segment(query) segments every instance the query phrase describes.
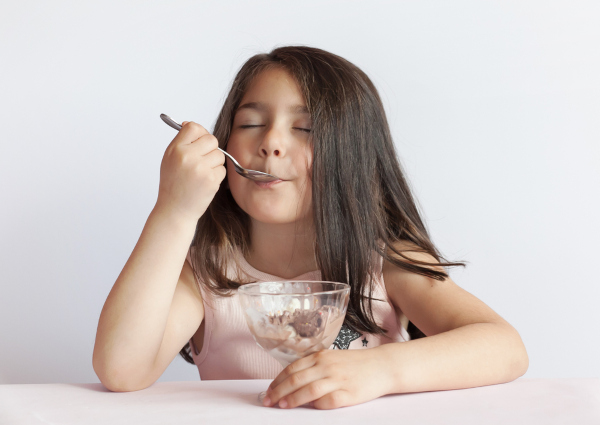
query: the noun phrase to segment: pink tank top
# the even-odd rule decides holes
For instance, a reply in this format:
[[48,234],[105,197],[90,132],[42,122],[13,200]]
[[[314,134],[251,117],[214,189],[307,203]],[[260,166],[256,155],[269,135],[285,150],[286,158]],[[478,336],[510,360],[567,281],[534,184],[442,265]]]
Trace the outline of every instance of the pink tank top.
[[[280,363],[269,355],[256,344],[247,326],[238,297],[237,291],[230,297],[217,296],[206,290],[200,281],[198,282],[204,305],[204,336],[202,350],[199,352],[190,338],[191,355],[199,371],[201,380],[274,379],[283,369]],[[349,334],[344,340],[341,348],[357,349],[371,348],[387,343],[408,341],[410,338],[406,330],[407,320],[404,315],[400,321],[389,300],[384,284],[382,274],[378,273],[379,278],[375,283],[373,298],[386,301],[372,301],[373,316],[377,324],[388,331],[386,335],[356,334]],[[292,280],[320,280],[320,271],[309,272],[291,279],[285,279],[264,273],[254,268],[244,259],[243,255],[238,254],[238,262],[243,272],[249,276],[253,282]],[[331,348],[336,350],[340,348],[334,344]],[[190,252],[186,258],[190,263]]]

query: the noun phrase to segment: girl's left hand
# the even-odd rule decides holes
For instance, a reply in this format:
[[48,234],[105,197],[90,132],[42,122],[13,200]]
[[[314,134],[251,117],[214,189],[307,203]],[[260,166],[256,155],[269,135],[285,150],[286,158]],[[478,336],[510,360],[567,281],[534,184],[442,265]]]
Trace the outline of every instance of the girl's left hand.
[[278,403],[280,408],[292,408],[308,403],[319,409],[330,409],[359,404],[376,398],[386,394],[391,386],[389,370],[384,369],[385,362],[380,360],[377,348],[370,349],[340,350],[323,350],[296,361],[284,369],[269,386],[263,405],[272,407]]

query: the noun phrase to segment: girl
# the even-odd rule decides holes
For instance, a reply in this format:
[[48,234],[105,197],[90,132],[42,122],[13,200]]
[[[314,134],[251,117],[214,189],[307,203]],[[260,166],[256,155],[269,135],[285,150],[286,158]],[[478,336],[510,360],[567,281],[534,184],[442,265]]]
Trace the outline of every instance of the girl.
[[[529,360],[518,332],[491,309],[451,281],[444,268],[463,264],[446,262],[431,242],[399,165],[380,98],[370,79],[350,62],[324,51],[306,47],[284,47],[250,58],[237,74],[211,136],[202,126],[188,121],[167,148],[162,162],[158,198],[138,242],[109,295],[100,316],[93,359],[94,368],[101,382],[113,392],[144,389],[155,382],[178,353],[197,365],[202,379],[274,378],[263,404],[288,408],[310,403],[320,410],[358,404],[387,394],[464,388],[512,381],[526,372]],[[337,281],[351,284],[351,297],[345,324],[332,348],[305,357],[284,368],[255,344],[243,319],[235,289],[248,282],[284,279]],[[217,146],[230,152],[244,167],[279,176],[276,182],[256,183],[238,175]]]

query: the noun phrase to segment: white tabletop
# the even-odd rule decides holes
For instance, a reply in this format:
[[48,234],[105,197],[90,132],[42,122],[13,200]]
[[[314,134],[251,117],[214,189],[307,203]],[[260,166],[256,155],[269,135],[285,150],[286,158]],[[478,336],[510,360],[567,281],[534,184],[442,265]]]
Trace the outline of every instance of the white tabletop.
[[111,393],[100,384],[60,384],[0,385],[0,424],[20,425],[25,424],[145,424],[199,425],[204,424],[286,424],[370,424],[374,421],[379,425],[394,423],[403,425],[480,424],[539,424],[600,425],[600,378],[583,379],[519,379],[511,383],[463,390],[395,395],[386,396],[361,405],[328,411],[321,411],[305,407],[287,410],[262,407],[257,401],[257,393],[267,388],[269,380],[180,382],[157,383],[144,390],[126,393]]

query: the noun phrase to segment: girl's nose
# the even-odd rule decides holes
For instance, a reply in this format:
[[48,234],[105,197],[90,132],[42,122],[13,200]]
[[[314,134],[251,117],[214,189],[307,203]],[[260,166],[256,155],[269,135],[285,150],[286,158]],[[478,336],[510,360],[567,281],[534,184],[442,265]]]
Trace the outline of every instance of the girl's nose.
[[[262,147],[261,152],[264,156],[268,156],[270,154],[269,150],[263,148]],[[280,154],[280,150],[276,149],[274,149],[273,151],[272,149],[272,154],[276,156],[279,156]]]
[[284,142],[282,134],[278,130],[274,128],[270,128],[264,135],[264,137],[259,147],[259,154],[264,157],[273,156],[281,157],[285,155],[285,151]]

